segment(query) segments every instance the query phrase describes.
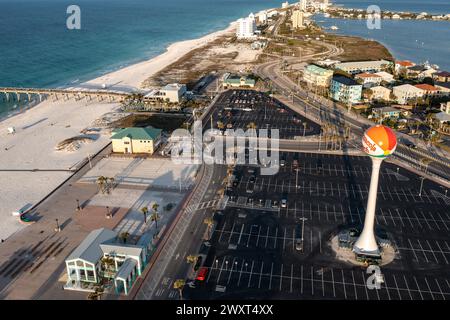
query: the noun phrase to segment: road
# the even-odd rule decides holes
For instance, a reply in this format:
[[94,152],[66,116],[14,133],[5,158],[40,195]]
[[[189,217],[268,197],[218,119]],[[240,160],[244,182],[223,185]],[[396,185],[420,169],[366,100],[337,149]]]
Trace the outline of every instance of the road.
[[[355,139],[353,144],[358,145],[361,137],[366,129],[373,124],[369,120],[350,113],[342,107],[333,102],[322,97],[315,96],[312,92],[305,91],[283,74],[280,68],[280,61],[271,61],[255,67],[254,72],[264,79],[270,79],[275,90],[283,94],[291,103],[288,105],[301,114],[321,124],[326,123],[331,123],[341,128],[347,126],[351,127],[351,131]],[[421,146],[416,149],[412,149],[406,146],[404,142],[409,142],[414,139],[404,134],[399,133],[399,143],[395,155],[398,160],[406,162],[415,168],[425,168],[427,174],[430,174],[446,181],[450,180],[450,162],[445,158],[435,153],[430,153],[430,149],[426,149]],[[328,44],[326,44],[329,49],[321,55],[313,55],[317,57],[325,58],[335,55],[339,53],[339,49]],[[305,61],[311,58],[311,56],[305,56],[301,60]],[[287,58],[288,61],[294,61],[292,58]],[[296,58],[295,62],[298,63],[300,59]],[[416,145],[420,144],[416,141]]]

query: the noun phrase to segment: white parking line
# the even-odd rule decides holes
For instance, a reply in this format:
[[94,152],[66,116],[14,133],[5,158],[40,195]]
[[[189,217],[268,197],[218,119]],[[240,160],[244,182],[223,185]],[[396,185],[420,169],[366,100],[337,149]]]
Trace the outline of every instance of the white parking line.
[[410,291],[408,283],[406,278],[404,274],[403,276],[406,286],[410,299],[413,300],[413,298],[411,294],[411,291]]
[[353,270],[351,270],[353,285],[354,287],[355,299],[358,300],[358,296],[356,286],[354,275]]
[[333,284],[333,296],[336,297],[335,285],[334,276],[333,270],[331,267],[332,286]]
[[402,300],[401,294],[399,289],[395,275],[396,274],[391,275],[393,276],[395,285],[397,290],[398,295],[400,300]]
[[273,263],[272,261],[271,268],[269,283],[269,290],[271,290],[272,279],[273,273]]
[[344,289],[344,296],[346,300],[347,298],[346,288],[345,285],[345,281],[343,269],[341,269],[342,280],[342,284]]
[[424,300],[422,293],[418,284],[417,280],[415,276],[413,276],[413,277],[415,281],[415,285],[416,283],[417,288],[422,300]]
[[260,288],[262,276],[263,268],[264,264],[263,260],[261,266],[259,281],[258,286],[258,288]]
[[291,264],[291,272],[290,287],[290,293],[292,293],[293,289],[293,264]]
[[248,288],[250,287],[251,279],[253,273],[254,261],[253,259],[252,264],[250,274],[248,282]]
[[281,292],[282,288],[283,272],[283,264],[281,264],[280,279],[280,284],[279,289]]
[[430,293],[433,300],[435,300],[433,293],[434,292],[432,292],[426,277],[424,277],[424,279],[427,285],[429,293]]
[[301,294],[303,294],[303,265],[301,265]]

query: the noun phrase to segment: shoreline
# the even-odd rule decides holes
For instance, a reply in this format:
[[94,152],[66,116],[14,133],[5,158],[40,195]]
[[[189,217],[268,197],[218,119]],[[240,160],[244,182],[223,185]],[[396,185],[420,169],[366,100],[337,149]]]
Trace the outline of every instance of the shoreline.
[[[12,216],[12,212],[29,203],[33,205],[37,203],[70,175],[73,167],[109,143],[109,134],[108,123],[114,121],[114,117],[120,116],[118,109],[121,103],[114,103],[91,101],[59,100],[55,102],[48,98],[30,108],[24,109],[17,113],[0,119],[0,186],[8,186],[0,195],[0,202],[3,206],[0,210],[0,239],[7,239],[25,227],[17,218]],[[100,76],[85,82],[65,87],[69,88],[80,88],[101,89],[103,84],[107,84],[108,89],[130,92],[141,90],[144,81],[166,67],[174,63],[190,52],[205,45],[221,36],[234,30],[236,22],[232,21],[226,28],[208,34],[199,38],[175,42],[169,45],[164,53],[143,61]],[[88,143],[83,143],[73,151],[56,151],[55,148],[61,141],[78,136],[86,129],[98,129],[92,142]],[[15,134],[8,134],[8,127],[13,127],[17,130]],[[45,219],[45,215],[40,218]]]
[[[178,60],[190,52],[212,41],[221,36],[234,30],[236,26],[236,21],[232,21],[226,28],[212,32],[198,38],[179,41],[169,44],[162,53],[152,57],[117,69],[109,72],[103,73],[96,77],[82,82],[57,86],[57,88],[63,88],[68,89],[72,88],[93,89],[102,89],[102,85],[106,84],[108,89],[116,89],[131,92],[144,90],[141,85],[144,81]],[[23,106],[19,108],[22,111],[9,110],[0,116],[0,124],[5,121],[35,109],[47,100],[40,102],[30,101],[35,104],[30,107]]]

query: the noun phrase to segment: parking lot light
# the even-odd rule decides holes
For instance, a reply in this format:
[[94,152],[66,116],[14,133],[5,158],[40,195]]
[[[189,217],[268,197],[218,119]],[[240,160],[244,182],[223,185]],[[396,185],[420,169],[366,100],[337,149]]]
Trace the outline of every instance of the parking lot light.
[[419,194],[417,195],[422,196],[423,184],[424,179],[425,181],[425,177],[420,177],[421,181],[419,193]]

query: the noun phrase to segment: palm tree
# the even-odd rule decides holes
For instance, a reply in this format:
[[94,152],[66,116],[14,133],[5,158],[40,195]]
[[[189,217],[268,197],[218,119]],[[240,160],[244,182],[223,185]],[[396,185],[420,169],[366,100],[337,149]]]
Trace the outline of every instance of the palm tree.
[[146,207],[141,208],[141,211],[144,216],[144,223],[147,223],[147,219],[148,207],[144,206]]
[[217,127],[218,129],[223,130],[225,127],[224,123],[222,121],[218,121],[217,123]]
[[208,239],[212,238],[211,237],[211,231],[213,224],[214,226],[214,221],[212,217],[206,217],[203,222],[207,225],[207,229]]
[[198,258],[196,257],[198,256],[192,255],[188,255],[186,258],[186,260],[188,264],[192,264],[192,265],[196,263]]
[[157,221],[159,220],[158,210],[159,206],[159,204],[155,202],[154,204],[153,202],[152,208],[153,212],[151,216],[151,221],[153,221],[155,222],[155,226],[156,230],[158,229],[157,225]]
[[119,236],[119,238],[124,242],[122,243],[126,243],[126,242],[130,235],[128,232],[122,232]]
[[104,256],[101,260],[101,262],[103,265],[104,270],[107,270],[112,266],[116,267],[115,266],[115,261],[113,257],[109,256]]
[[152,222],[153,220],[155,223],[155,228],[157,232],[158,229],[157,222],[160,218],[157,212],[155,211],[151,214],[150,218]]
[[103,176],[99,176],[97,179],[97,185],[99,186],[99,190],[103,193],[105,193],[105,190],[107,178]]
[[247,128],[250,129],[256,129],[257,127],[256,123],[252,122],[251,121],[248,125],[247,123]]
[[178,279],[174,282],[173,287],[173,288],[179,290],[180,298],[181,301],[183,299],[182,295],[182,291],[185,285],[185,280],[183,279]]

